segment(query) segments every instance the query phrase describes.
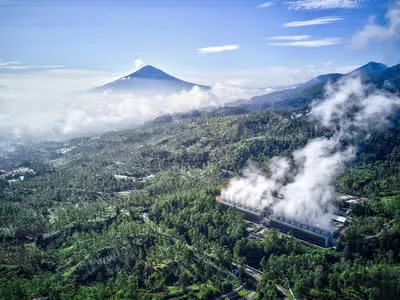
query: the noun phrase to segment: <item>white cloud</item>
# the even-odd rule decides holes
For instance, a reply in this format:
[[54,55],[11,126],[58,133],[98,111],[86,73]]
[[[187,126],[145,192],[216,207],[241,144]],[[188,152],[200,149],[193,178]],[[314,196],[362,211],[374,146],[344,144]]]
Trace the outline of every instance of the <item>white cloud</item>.
[[311,40],[299,40],[284,42],[272,42],[268,44],[271,46],[277,46],[298,47],[319,47],[330,46],[335,45],[341,43],[341,38],[333,37],[335,38],[326,38]]
[[310,36],[311,35],[288,35],[284,36],[277,36],[269,37],[268,39],[272,40],[285,41],[296,41],[309,40]]
[[343,18],[339,17],[332,16],[328,16],[326,17],[322,17],[314,19],[302,21],[294,21],[286,23],[283,24],[283,27],[299,27],[316,25],[320,25],[329,24],[338,21],[343,20]]
[[66,67],[62,65],[28,65],[18,61],[7,61],[0,59],[0,72],[5,72],[10,71],[8,72],[21,71],[35,71],[47,69],[60,69]]
[[136,70],[142,68],[145,64],[143,60],[142,59],[138,59],[134,61],[134,65]]
[[266,8],[270,7],[275,3],[271,2],[265,2],[257,6],[257,8]]
[[360,6],[360,0],[300,0],[296,1],[289,1],[288,4],[290,9],[298,10],[305,9],[303,10],[325,9],[349,8],[356,8]]
[[232,45],[227,45],[208,47],[200,48],[196,51],[200,54],[216,53],[220,52],[236,50],[239,49],[239,45],[231,44]]
[[386,25],[377,25],[372,17],[369,23],[359,32],[355,34],[352,40],[352,47],[355,49],[361,49],[367,47],[370,43],[379,42],[396,42],[400,41],[400,1],[397,1],[395,6],[388,10],[385,17],[386,19]]

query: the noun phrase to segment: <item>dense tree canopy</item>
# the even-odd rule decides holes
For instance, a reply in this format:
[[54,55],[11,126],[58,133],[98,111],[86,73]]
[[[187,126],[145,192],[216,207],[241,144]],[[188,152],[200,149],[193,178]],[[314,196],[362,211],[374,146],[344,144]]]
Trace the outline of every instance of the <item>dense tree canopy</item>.
[[[225,179],[236,175],[251,161],[266,170],[268,159],[277,155],[288,155],[314,137],[327,134],[308,122],[306,116],[299,117],[287,111],[270,111],[250,112],[222,109],[215,112],[180,115],[176,118],[160,118],[140,128],[62,142],[46,143],[16,150],[0,161],[1,168],[8,169],[24,166],[35,169],[36,175],[12,183],[0,178],[0,299],[15,299],[42,297],[87,299],[126,298],[158,299],[183,297],[208,299],[244,285],[246,279],[235,273],[232,259],[260,269],[263,273],[257,289],[259,299],[274,299],[280,296],[275,286],[291,289],[298,298],[339,299],[396,299],[400,294],[400,120],[394,119],[389,130],[374,133],[360,146],[357,158],[336,182],[337,191],[368,197],[368,202],[350,206],[351,223],[344,231],[336,250],[317,249],[272,230],[263,240],[249,238],[243,216],[233,209],[225,209],[214,201]],[[61,148],[70,148],[64,155],[56,151]]]

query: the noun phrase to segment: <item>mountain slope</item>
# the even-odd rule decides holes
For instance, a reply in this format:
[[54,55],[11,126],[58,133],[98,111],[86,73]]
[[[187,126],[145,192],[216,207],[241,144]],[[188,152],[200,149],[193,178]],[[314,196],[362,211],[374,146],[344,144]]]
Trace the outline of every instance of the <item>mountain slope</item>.
[[383,88],[392,92],[399,92],[400,88],[400,64],[396,65],[374,73],[369,76],[368,81],[373,83],[379,88]]
[[343,77],[352,76],[360,76],[363,82],[374,85],[379,88],[384,88],[392,92],[400,91],[400,64],[390,67],[380,63],[370,62],[369,63],[353,71],[346,74],[341,74],[337,73],[321,75],[292,89],[283,90],[259,96],[256,96],[245,102],[241,102],[240,106],[247,109],[253,110],[257,110],[269,108],[299,108],[310,104],[312,101],[317,100],[323,97],[324,87],[328,82],[335,82]]
[[199,85],[176,78],[159,69],[149,65],[148,65],[132,73],[119,79],[96,88],[93,90],[100,92],[110,90],[113,92],[121,92],[146,93],[144,94],[178,92],[182,90],[189,90],[195,86],[204,89],[209,89],[209,86]]

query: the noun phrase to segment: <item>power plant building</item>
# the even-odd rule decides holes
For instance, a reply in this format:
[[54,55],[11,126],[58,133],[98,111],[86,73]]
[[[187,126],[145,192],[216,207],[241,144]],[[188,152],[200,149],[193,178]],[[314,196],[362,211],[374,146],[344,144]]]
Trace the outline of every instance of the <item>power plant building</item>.
[[277,229],[283,233],[292,235],[296,238],[315,245],[326,248],[334,246],[337,233],[345,224],[337,224],[334,231],[329,231],[316,227],[305,224],[280,216],[273,215],[267,208],[263,209],[252,208],[241,203],[223,199],[219,196],[215,199],[223,205],[229,207],[233,207],[242,212],[247,220],[257,223],[269,228],[273,228]]
[[283,217],[270,215],[267,219],[264,220],[263,225],[271,228],[275,228],[279,230],[284,233],[290,234],[297,238],[302,240],[316,245],[322,247],[327,248],[333,246],[334,242],[333,237],[333,233],[319,228],[300,223]]
[[253,222],[261,224],[263,219],[267,216],[267,211],[265,210],[254,208],[243,204],[239,202],[229,201],[231,200],[226,199],[222,199],[222,197],[217,195],[216,199],[218,202],[226,206],[235,208],[243,213],[244,213],[246,219]]

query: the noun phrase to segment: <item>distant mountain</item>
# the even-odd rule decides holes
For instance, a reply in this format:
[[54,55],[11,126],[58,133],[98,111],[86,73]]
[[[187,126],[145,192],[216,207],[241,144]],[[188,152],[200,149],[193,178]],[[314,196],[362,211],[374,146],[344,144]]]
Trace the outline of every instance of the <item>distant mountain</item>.
[[353,71],[346,74],[342,74],[336,73],[321,75],[309,81],[290,89],[282,90],[260,96],[256,96],[247,101],[241,101],[239,106],[251,110],[259,110],[269,108],[299,108],[309,104],[315,100],[322,99],[324,92],[324,86],[329,82],[335,82],[340,79],[347,76],[360,76],[363,82],[374,85],[378,88],[382,88],[394,92],[400,92],[400,64],[390,67],[380,63],[374,62],[369,62],[369,63]]
[[170,75],[163,71],[150,65],[147,65],[132,73],[119,79],[96,88],[92,91],[102,92],[103,91],[110,90],[113,92],[127,92],[151,94],[156,93],[163,93],[178,92],[182,90],[189,90],[195,86],[204,89],[209,89],[210,87],[202,85],[199,85],[179,79]]

